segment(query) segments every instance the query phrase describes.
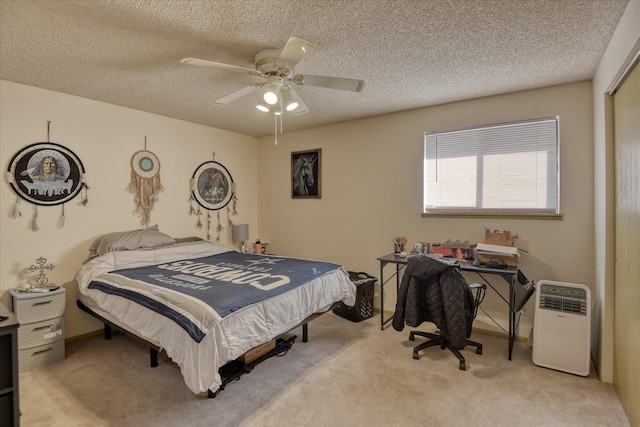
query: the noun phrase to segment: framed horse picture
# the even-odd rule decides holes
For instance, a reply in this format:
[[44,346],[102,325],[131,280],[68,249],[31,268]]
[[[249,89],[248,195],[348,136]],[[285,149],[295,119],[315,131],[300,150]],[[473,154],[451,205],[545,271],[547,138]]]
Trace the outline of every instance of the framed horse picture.
[[313,149],[315,150],[300,151],[291,153],[291,193],[293,199],[304,198],[321,198],[321,149]]

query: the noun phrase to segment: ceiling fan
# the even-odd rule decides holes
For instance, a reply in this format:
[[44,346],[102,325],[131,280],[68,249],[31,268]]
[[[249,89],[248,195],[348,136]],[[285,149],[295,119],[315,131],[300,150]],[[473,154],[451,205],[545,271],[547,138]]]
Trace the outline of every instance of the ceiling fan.
[[292,35],[283,49],[265,49],[257,53],[255,57],[255,69],[193,58],[184,58],[180,62],[184,64],[209,67],[221,70],[230,71],[264,78],[265,81],[251,84],[218,99],[213,103],[219,105],[226,105],[259,89],[263,91],[262,100],[255,106],[261,111],[274,113],[277,117],[286,111],[292,111],[294,115],[306,113],[308,109],[299,96],[289,84],[290,81],[294,84],[356,92],[361,92],[364,88],[365,81],[361,80],[303,74],[295,74],[295,67],[316,47],[313,43]]

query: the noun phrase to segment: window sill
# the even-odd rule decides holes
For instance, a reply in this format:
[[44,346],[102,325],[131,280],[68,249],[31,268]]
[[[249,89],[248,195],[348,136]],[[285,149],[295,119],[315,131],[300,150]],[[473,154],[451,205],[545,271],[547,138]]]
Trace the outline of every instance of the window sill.
[[490,213],[485,213],[475,212],[471,213],[449,212],[441,212],[437,213],[422,213],[421,218],[489,218],[512,219],[524,219],[529,220],[533,219],[538,220],[563,220],[563,214],[547,213],[498,213],[494,212]]

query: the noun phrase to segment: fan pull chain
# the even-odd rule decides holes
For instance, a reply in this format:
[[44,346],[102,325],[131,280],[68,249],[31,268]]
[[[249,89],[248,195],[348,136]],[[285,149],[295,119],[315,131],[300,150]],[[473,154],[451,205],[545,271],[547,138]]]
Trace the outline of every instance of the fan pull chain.
[[277,147],[278,143],[277,134],[278,134],[277,129],[278,131],[278,126],[277,115],[274,115],[274,127],[275,133],[274,131],[275,139],[275,144]]

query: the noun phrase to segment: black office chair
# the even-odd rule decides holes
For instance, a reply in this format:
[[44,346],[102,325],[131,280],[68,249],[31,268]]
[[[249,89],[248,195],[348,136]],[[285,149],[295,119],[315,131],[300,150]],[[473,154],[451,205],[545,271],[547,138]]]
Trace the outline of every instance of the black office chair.
[[476,354],[482,354],[482,344],[468,339],[471,334],[473,321],[486,292],[486,285],[481,283],[469,284],[461,273],[459,267],[450,262],[445,262],[425,256],[413,256],[408,259],[408,264],[403,277],[398,296],[398,301],[393,325],[396,330],[402,330],[402,321],[414,327],[425,321],[433,322],[439,328],[439,333],[434,333],[419,331],[411,331],[408,339],[415,342],[415,336],[427,337],[429,340],[413,348],[413,359],[419,359],[419,351],[432,346],[438,346],[442,349],[448,348],[459,360],[459,370],[466,370],[466,361],[460,350],[469,345],[476,347]]
[[[441,349],[448,348],[459,360],[459,370],[466,370],[466,362],[464,357],[459,350],[455,349],[447,339],[446,334],[441,329],[439,334],[421,331],[411,331],[409,337],[409,341],[415,341],[415,335],[430,338],[429,340],[413,348],[413,359],[419,360],[419,351],[429,347],[439,345]],[[484,297],[486,290],[486,285],[479,283],[475,283],[467,285],[474,292],[473,318],[474,320],[477,313],[477,310]],[[482,354],[482,349],[483,347],[481,343],[467,339],[466,345],[476,346],[476,354]]]

